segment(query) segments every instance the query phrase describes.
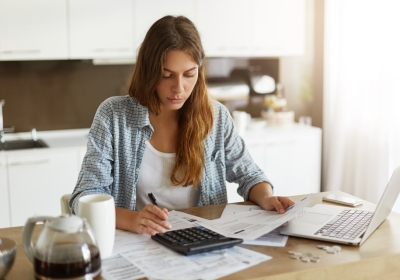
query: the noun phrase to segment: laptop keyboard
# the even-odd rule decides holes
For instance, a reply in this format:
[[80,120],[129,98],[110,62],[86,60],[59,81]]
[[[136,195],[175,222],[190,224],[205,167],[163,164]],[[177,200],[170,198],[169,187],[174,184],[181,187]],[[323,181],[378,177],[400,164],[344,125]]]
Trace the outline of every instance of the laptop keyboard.
[[371,220],[373,213],[368,211],[346,209],[341,212],[338,216],[327,224],[326,224],[316,232],[313,234],[317,235],[328,236],[330,237],[343,239],[352,240],[359,236],[360,234],[364,232]]
[[206,228],[199,226],[188,228],[185,229],[174,230],[163,233],[158,233],[150,238],[173,250],[179,253],[186,255],[191,255],[214,250],[227,248],[232,247],[243,242],[242,239],[226,237]]

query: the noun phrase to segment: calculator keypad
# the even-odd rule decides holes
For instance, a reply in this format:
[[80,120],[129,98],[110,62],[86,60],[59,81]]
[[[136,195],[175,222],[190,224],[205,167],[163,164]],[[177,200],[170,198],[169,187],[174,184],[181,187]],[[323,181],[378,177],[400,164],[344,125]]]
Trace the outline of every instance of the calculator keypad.
[[186,229],[174,230],[163,233],[159,233],[151,238],[176,251],[187,255],[219,249],[231,247],[242,242],[242,239],[232,238],[226,237],[204,227],[200,226],[195,227],[187,228]]

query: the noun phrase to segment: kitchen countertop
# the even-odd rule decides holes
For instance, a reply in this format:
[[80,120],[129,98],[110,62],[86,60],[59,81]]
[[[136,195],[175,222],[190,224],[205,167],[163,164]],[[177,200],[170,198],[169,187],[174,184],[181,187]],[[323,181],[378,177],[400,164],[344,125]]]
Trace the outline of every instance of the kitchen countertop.
[[[61,130],[41,131],[37,131],[37,138],[42,140],[47,144],[49,148],[54,148],[83,147],[85,148],[87,144],[87,138],[89,131],[89,127],[84,129],[77,129]],[[31,139],[31,132],[22,132],[18,133],[9,133],[5,134],[5,141],[18,140],[22,140]],[[4,152],[9,152],[28,151],[26,150],[12,150],[8,151],[1,151]]]
[[[82,129],[53,130],[49,131],[37,131],[37,138],[40,139],[46,143],[50,149],[63,148],[86,148],[88,139],[89,128]],[[245,138],[249,138],[254,134],[272,133],[275,131],[283,132],[285,131],[298,132],[310,129],[311,130],[318,129],[314,127],[301,125],[294,123],[289,125],[277,126],[268,126],[265,121],[258,119],[253,119],[243,136]],[[18,133],[9,133],[5,134],[5,141],[31,139],[31,132],[22,132]],[[23,152],[34,150],[43,150],[43,147],[38,149],[26,149],[20,150],[0,151],[3,153],[11,153],[25,151]]]

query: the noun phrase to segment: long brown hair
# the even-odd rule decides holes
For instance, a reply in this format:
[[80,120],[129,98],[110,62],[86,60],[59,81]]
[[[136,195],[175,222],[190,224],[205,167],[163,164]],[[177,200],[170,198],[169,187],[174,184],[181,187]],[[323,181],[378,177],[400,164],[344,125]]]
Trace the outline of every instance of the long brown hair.
[[135,97],[141,105],[148,107],[149,111],[157,115],[160,113],[160,101],[157,95],[156,88],[161,81],[163,72],[163,65],[165,60],[166,54],[169,50],[181,50],[189,53],[199,66],[198,71],[198,79],[194,88],[190,96],[180,110],[179,117],[179,128],[178,143],[176,153],[176,162],[171,175],[171,181],[173,185],[177,185],[187,186],[192,185],[195,187],[200,182],[205,161],[204,156],[204,140],[211,130],[213,125],[213,111],[211,103],[207,93],[205,80],[204,65],[205,56],[201,41],[200,36],[194,24],[187,18],[183,16],[165,16],[157,21],[150,27],[140,48],[138,55],[129,90],[130,96]]

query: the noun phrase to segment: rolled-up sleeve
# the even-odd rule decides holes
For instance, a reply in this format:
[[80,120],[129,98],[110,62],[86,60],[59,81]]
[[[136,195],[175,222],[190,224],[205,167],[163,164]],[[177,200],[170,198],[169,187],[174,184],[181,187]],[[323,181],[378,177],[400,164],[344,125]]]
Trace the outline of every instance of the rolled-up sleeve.
[[255,185],[261,182],[268,182],[272,185],[264,173],[254,161],[249,153],[243,140],[237,133],[234,127],[233,121],[229,113],[223,114],[224,132],[225,137],[224,141],[225,151],[226,180],[229,182],[234,182],[239,184],[237,192],[246,200],[248,200],[250,189]]
[[77,213],[78,207],[78,202],[80,197],[90,194],[95,194],[99,193],[104,194],[111,194],[111,188],[113,181],[112,171],[113,161],[112,128],[112,112],[107,103],[101,104],[96,113],[88,137],[87,151],[82,164],[77,183],[69,201],[69,205],[73,213]]

